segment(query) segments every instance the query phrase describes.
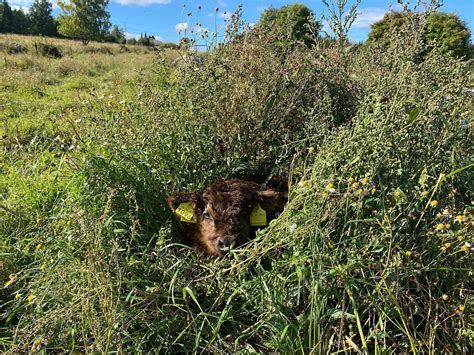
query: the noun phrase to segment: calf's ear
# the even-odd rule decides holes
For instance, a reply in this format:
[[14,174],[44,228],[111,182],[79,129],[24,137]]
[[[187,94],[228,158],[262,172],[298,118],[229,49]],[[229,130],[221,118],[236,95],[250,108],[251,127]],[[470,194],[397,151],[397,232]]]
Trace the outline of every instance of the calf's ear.
[[176,192],[171,195],[167,200],[168,204],[170,208],[177,217],[183,222],[196,223],[197,221],[197,216],[201,208],[201,196],[198,192],[186,193],[182,193]]
[[282,212],[287,201],[287,197],[286,194],[276,191],[272,189],[268,189],[266,190],[258,192],[258,196],[261,206],[267,213],[275,215],[276,214]]

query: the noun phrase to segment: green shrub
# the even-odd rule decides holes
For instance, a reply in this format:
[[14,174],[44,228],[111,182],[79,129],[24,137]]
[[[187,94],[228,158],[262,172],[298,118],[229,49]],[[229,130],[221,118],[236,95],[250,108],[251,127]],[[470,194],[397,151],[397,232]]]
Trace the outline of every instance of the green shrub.
[[36,52],[41,55],[43,56],[55,58],[61,58],[63,54],[62,53],[62,52],[58,47],[51,44],[43,43],[35,43]]
[[403,33],[403,27],[410,23],[414,23],[419,22],[423,28],[424,40],[426,43],[426,52],[431,51],[435,46],[444,53],[460,57],[469,56],[469,47],[471,35],[470,31],[466,24],[457,15],[440,12],[432,12],[425,20],[422,14],[417,13],[391,12],[384,16],[384,18],[371,26],[372,28],[369,34],[368,42],[381,44],[388,47],[393,31]]
[[27,53],[28,51],[28,49],[23,45],[22,44],[13,42],[8,45],[8,51],[7,49],[8,54],[20,54]]
[[291,45],[298,41],[308,46],[314,45],[319,32],[322,27],[320,23],[316,21],[314,13],[306,6],[301,4],[293,4],[277,8],[271,7],[265,10],[260,17],[258,24],[265,32],[273,32],[274,34],[278,34],[278,41]]

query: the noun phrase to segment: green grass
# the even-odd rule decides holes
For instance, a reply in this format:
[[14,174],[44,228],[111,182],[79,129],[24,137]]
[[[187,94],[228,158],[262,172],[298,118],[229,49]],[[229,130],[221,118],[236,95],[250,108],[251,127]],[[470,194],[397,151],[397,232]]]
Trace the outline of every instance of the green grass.
[[[419,36],[412,33],[388,50],[365,48],[353,52],[338,48],[274,47],[274,38],[255,33],[207,55],[203,65],[169,51],[155,55],[138,47],[124,54],[118,46],[108,45],[113,55],[91,53],[76,42],[52,41],[66,53],[61,59],[43,58],[32,50],[35,37],[0,37],[0,43],[23,42],[31,49],[27,54],[0,54],[6,58],[0,70],[0,111],[2,143],[0,147],[0,286],[0,349],[10,352],[34,351],[125,352],[280,352],[284,353],[369,352],[469,352],[473,343],[472,250],[467,246],[474,243],[472,111],[462,87],[467,86],[466,63],[434,53],[422,62],[416,56]],[[267,177],[273,174],[289,174],[290,200],[283,214],[247,245],[220,259],[198,257],[190,248],[181,244],[180,229],[164,201],[172,191],[193,190],[222,177]]]

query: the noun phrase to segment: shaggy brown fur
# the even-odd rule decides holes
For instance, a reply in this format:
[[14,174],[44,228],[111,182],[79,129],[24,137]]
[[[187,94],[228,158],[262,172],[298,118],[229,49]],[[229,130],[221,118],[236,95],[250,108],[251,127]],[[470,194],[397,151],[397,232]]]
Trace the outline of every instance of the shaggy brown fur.
[[241,245],[256,235],[255,231],[259,228],[250,225],[250,213],[257,203],[266,211],[267,223],[278,216],[282,212],[287,199],[287,192],[285,188],[281,189],[270,188],[264,189],[262,185],[254,182],[235,179],[216,182],[203,191],[188,193],[174,193],[168,200],[168,204],[174,213],[181,203],[192,202],[194,218],[197,223],[191,223],[183,222],[186,234],[187,242],[194,246],[197,250],[205,254],[219,256],[223,255],[232,244]]

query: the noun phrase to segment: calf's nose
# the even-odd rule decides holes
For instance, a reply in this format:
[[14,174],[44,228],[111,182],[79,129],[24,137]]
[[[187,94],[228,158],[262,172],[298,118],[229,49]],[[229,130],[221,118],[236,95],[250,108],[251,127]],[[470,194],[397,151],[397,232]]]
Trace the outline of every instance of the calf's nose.
[[234,239],[235,238],[226,237],[228,238],[222,238],[218,240],[218,246],[219,250],[223,251],[227,251],[232,243],[233,243]]

